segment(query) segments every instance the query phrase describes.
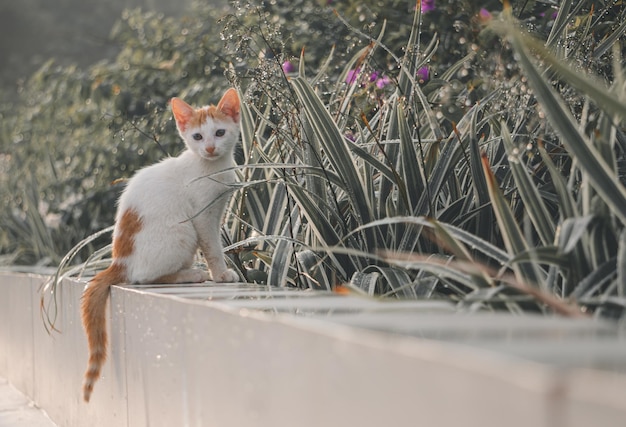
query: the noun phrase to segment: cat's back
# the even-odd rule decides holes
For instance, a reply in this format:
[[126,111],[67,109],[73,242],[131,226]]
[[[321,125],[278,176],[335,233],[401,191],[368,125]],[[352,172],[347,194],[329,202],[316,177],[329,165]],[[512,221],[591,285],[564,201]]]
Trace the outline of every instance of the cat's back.
[[132,185],[137,185],[145,181],[148,182],[172,182],[178,176],[181,169],[177,164],[176,157],[168,157],[158,162],[144,167],[135,172],[135,173],[129,182],[129,187]]
[[180,203],[181,192],[184,187],[184,180],[187,178],[183,175],[185,168],[180,166],[175,157],[169,157],[159,162],[148,166],[137,171],[129,180],[120,198],[118,210],[122,211],[127,209],[132,208],[138,211],[153,210],[162,210],[164,206],[167,206],[173,203]]
[[[140,211],[151,210],[157,212],[161,211],[169,206],[175,209],[183,209],[189,205],[194,205],[194,198],[216,197],[212,193],[221,187],[219,181],[227,184],[234,181],[235,174],[231,171],[215,174],[214,167],[219,165],[204,161],[187,150],[177,157],[169,157],[159,162],[141,169],[130,179],[120,199],[119,205],[120,211],[132,207]],[[225,169],[222,164],[219,169]]]
[[197,164],[187,150],[177,157],[168,157],[158,162],[138,170],[131,178],[128,183],[126,191],[131,191],[135,188],[150,192],[162,192],[164,188],[177,187],[184,185],[184,182],[204,172],[195,163]]

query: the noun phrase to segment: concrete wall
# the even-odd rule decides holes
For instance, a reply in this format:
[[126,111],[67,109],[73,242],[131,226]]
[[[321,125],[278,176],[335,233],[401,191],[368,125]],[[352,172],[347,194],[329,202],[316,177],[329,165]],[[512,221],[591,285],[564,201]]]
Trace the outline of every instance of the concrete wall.
[[[113,288],[110,310],[111,354],[89,405],[82,402],[80,389],[87,358],[86,343],[77,312],[83,284],[65,280],[57,296],[60,303],[57,327],[63,333],[47,334],[40,319],[38,290],[43,277],[0,272],[0,374],[37,402],[59,426],[322,426],[551,426],[623,426],[626,418],[626,378],[618,363],[601,361],[608,369],[589,369],[595,362],[559,365],[531,357],[521,358],[504,349],[496,351],[483,344],[488,337],[503,343],[507,341],[505,330],[518,343],[540,335],[553,342],[569,336],[582,340],[592,337],[607,348],[606,337],[615,346],[609,349],[617,358],[625,348],[622,331],[613,325],[534,318],[501,317],[489,315],[457,316],[449,304],[422,302],[387,303],[371,299],[255,287],[251,285]],[[450,320],[455,320],[461,334],[450,340]],[[416,335],[432,336],[437,324],[442,325],[438,339],[420,338]]]

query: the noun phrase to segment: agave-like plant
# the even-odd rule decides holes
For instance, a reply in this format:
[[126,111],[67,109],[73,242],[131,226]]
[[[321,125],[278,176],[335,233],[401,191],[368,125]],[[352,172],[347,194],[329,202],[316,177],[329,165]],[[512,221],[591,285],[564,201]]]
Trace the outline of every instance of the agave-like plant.
[[[626,267],[624,231],[626,192],[618,166],[625,156],[622,126],[626,117],[625,89],[619,49],[614,49],[614,81],[609,87],[597,77],[580,71],[562,52],[549,50],[553,40],[565,37],[565,27],[560,27],[563,34],[557,35],[554,30],[545,45],[521,31],[506,8],[502,20],[493,23],[492,29],[505,36],[512,46],[546,118],[558,137],[558,141],[551,154],[540,144],[538,149],[541,160],[532,172],[515,151],[511,136],[505,126],[502,126],[502,139],[513,161],[509,162],[512,174],[533,229],[540,237],[538,247],[525,249],[522,237],[498,218],[501,229],[520,242],[516,260],[535,266],[537,285],[566,299],[573,300],[586,307],[600,307],[600,312],[608,312],[617,307],[619,313],[626,304],[624,267]],[[564,83],[578,90],[586,98],[583,112],[577,120],[550,83],[551,76],[557,76]],[[626,26],[622,23],[605,40],[595,54],[601,54],[610,48],[626,30]],[[567,168],[556,166],[552,159],[557,152],[570,158],[571,162]],[[550,185],[549,193],[541,194],[532,174]],[[555,214],[550,215],[546,205],[549,199],[557,202]],[[559,12],[563,16],[567,15],[571,2],[564,2]],[[597,119],[592,123],[588,113],[590,108],[595,108]],[[542,71],[537,64],[538,58],[547,66]],[[550,267],[539,268],[542,264]]]
[[[456,302],[460,309],[547,312],[575,316],[591,312],[606,316],[620,316],[626,304],[626,231],[626,197],[621,170],[626,151],[626,139],[622,130],[624,115],[624,82],[619,61],[614,61],[612,85],[608,86],[582,70],[572,71],[571,63],[594,22],[584,15],[576,30],[566,24],[578,16],[582,2],[563,1],[545,43],[525,34],[507,8],[487,24],[485,35],[496,33],[510,44],[522,73],[514,85],[485,84],[481,91],[462,90],[468,100],[477,93],[479,97],[459,108],[454,123],[445,119],[437,105],[457,83],[456,76],[476,54],[470,53],[424,86],[417,74],[438,52],[437,36],[427,46],[421,46],[421,7],[416,7],[412,28],[402,58],[384,46],[385,25],[376,37],[366,36],[369,43],[348,61],[337,79],[330,79],[333,51],[312,77],[302,52],[296,73],[281,67],[285,57],[269,43],[262,31],[258,51],[263,51],[258,70],[231,68],[229,75],[247,96],[242,104],[242,155],[239,164],[240,183],[235,186],[223,235],[232,264],[250,281],[317,289],[346,289],[371,295],[401,298],[443,298]],[[372,79],[380,51],[391,58],[397,73],[389,76],[384,89],[375,88]],[[626,29],[626,25],[618,22],[593,54],[609,53]],[[503,99],[515,99],[515,107],[503,111]],[[245,32],[245,47],[253,46],[252,32]],[[510,87],[526,90],[525,95],[514,98]],[[569,49],[574,30],[579,42]],[[580,108],[571,104],[571,99],[584,100]]]
[[[404,57],[395,59],[400,69],[392,92],[370,112],[355,103],[360,87],[348,79],[349,73],[367,69],[374,50],[383,48],[384,31],[349,62],[330,95],[321,93],[320,75],[307,79],[302,55],[298,75],[288,77],[289,120],[275,123],[267,112],[244,104],[243,143],[247,161],[241,171],[250,180],[233,200],[231,210],[241,214],[230,226],[231,237],[244,227],[254,231],[253,236],[228,247],[243,257],[254,276],[271,284],[330,289],[342,284],[369,294],[416,298],[452,298],[462,307],[556,312],[578,316],[586,310],[613,316],[624,307],[625,235],[623,229],[626,195],[616,165],[623,160],[623,134],[620,129],[624,110],[620,67],[615,68],[616,81],[609,90],[590,76],[571,71],[567,56],[552,49],[568,30],[564,24],[578,11],[565,1],[545,45],[523,33],[507,9],[487,26],[510,42],[535,97],[522,114],[493,113],[488,106],[501,95],[496,88],[471,105],[448,133],[430,104],[437,93],[425,94],[415,74],[437,49],[436,38],[423,52],[417,48],[421,17],[418,7]],[[600,109],[595,131],[589,137],[589,116],[575,118],[552,87],[553,79],[577,89]],[[533,134],[521,131],[531,118],[540,123],[542,113],[550,125],[536,128]],[[622,23],[600,47],[606,52],[626,29]],[[469,58],[465,58],[440,77],[442,87]],[[540,71],[537,58],[549,68]]]

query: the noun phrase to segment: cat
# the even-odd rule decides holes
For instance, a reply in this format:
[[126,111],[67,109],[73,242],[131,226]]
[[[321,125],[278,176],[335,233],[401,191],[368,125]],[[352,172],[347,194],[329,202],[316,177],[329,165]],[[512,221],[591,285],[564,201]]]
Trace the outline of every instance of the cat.
[[179,98],[173,98],[170,103],[178,131],[186,145],[186,150],[177,157],[172,157],[140,170],[131,178],[119,199],[113,235],[112,264],[90,281],[83,294],[81,306],[82,320],[89,346],[89,362],[83,386],[83,399],[88,402],[107,356],[106,306],[112,285],[124,283],[179,283],[204,282],[210,278],[205,270],[191,268],[197,249],[201,249],[211,272],[212,279],[217,282],[234,282],[240,279],[238,274],[226,267],[220,236],[220,224],[229,193],[229,184],[235,182],[235,173],[230,169],[233,165],[233,150],[239,138],[240,101],[237,91],[232,88],[226,91],[217,105],[195,109]]

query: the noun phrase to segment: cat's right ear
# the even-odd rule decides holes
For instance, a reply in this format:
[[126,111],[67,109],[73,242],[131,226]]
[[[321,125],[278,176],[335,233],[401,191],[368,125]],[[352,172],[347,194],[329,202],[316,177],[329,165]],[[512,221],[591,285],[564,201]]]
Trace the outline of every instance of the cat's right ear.
[[219,102],[217,106],[218,110],[219,110],[228,116],[232,118],[235,123],[239,123],[240,113],[240,100],[237,91],[233,88],[229,88],[224,94]]
[[176,97],[171,99],[171,103],[172,111],[174,115],[178,129],[182,132],[185,130],[190,119],[194,116],[195,112],[194,108],[181,99]]

